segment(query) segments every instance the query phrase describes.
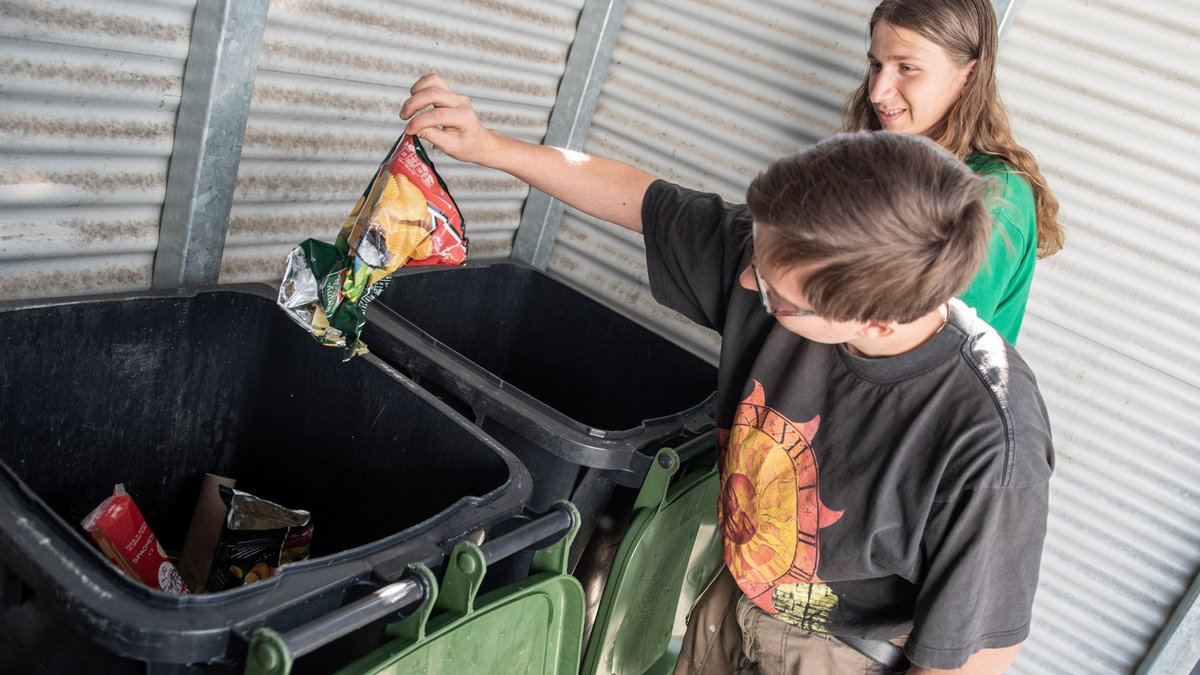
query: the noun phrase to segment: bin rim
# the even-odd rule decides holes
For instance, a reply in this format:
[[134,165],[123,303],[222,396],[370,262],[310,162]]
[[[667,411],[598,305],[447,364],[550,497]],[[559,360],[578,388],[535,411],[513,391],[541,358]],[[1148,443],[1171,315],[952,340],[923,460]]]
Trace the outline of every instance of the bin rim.
[[[467,389],[472,392],[467,403],[477,412],[498,421],[560,457],[591,468],[627,470],[643,473],[650,457],[635,457],[641,450],[657,450],[656,444],[676,434],[682,429],[710,419],[715,412],[716,386],[704,399],[681,411],[663,416],[643,419],[633,427],[612,430],[600,429],[573,419],[496,375],[380,302],[367,313],[365,335],[378,331],[387,336],[389,342],[372,351],[388,362],[403,361],[400,366],[420,377],[429,377],[443,385],[452,381],[459,396]],[[455,268],[418,267],[399,270],[394,276],[420,275],[465,268],[478,269],[507,266],[539,274],[579,291],[564,279],[521,261],[505,259],[474,263]],[[399,356],[389,347],[398,347],[405,352]],[[657,335],[651,328],[641,327]],[[373,340],[366,339],[369,348]]]
[[[503,461],[509,473],[504,483],[479,496],[463,496],[437,514],[383,538],[329,555],[282,567],[275,576],[244,587],[213,594],[178,596],[142,585],[121,573],[81,532],[45,503],[6,463],[0,461],[0,566],[9,568],[40,597],[51,600],[58,616],[69,624],[83,624],[80,635],[120,657],[158,663],[185,664],[220,662],[229,658],[233,635],[248,635],[253,629],[286,620],[288,610],[330,593],[338,593],[357,583],[381,584],[396,580],[412,562],[439,567],[453,544],[469,531],[492,526],[525,512],[532,495],[532,477],[524,463],[499,442],[383,360],[368,353],[360,357],[472,435]],[[105,302],[189,298],[208,293],[240,293],[264,297],[275,307],[276,288],[263,282],[1,301],[0,312]],[[87,625],[104,626],[104,635],[90,635]]]

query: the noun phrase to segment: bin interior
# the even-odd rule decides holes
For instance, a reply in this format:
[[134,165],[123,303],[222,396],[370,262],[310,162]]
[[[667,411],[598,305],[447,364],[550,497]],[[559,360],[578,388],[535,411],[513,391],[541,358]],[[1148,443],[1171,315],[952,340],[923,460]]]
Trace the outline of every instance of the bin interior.
[[218,291],[193,296],[85,302],[0,312],[6,328],[0,340],[0,461],[78,532],[80,520],[111,493],[114,484],[123,482],[166,550],[176,554],[186,533],[204,472],[236,477],[238,488],[289,507],[310,510],[314,525],[313,556],[327,555],[372,542],[432,518],[466,495],[481,496],[505,485],[510,475],[505,459],[429,398],[417,395],[372,362],[359,357],[343,364],[340,350],[320,346],[267,298],[253,293]]
[[715,367],[624,316],[535,269],[510,262],[458,268],[413,270],[393,276],[390,287],[376,300],[440,342],[496,376],[572,420],[599,430],[623,430],[637,427],[644,420],[675,415],[699,405],[716,387]]

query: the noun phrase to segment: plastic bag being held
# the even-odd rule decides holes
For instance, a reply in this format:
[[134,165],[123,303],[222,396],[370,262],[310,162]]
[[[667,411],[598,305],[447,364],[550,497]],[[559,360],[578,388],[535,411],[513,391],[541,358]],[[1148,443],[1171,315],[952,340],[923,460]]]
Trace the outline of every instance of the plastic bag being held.
[[467,242],[461,213],[416,137],[403,134],[393,147],[347,219],[333,245],[313,239],[302,242],[288,257],[277,303],[324,345],[344,347],[346,359],[367,350],[359,339],[364,323],[364,308],[385,289],[388,276],[402,266],[435,265],[460,266],[467,258]]

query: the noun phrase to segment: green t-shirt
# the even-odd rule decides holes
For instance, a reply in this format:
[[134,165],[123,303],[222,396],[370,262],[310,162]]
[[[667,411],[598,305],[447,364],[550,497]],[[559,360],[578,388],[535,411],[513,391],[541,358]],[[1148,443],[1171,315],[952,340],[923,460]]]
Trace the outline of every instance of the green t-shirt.
[[972,307],[1006,339],[1015,344],[1024,315],[1037,257],[1036,208],[1033,192],[1028,182],[1000,159],[976,152],[964,161],[975,173],[988,179],[992,187],[987,197],[989,209],[994,219],[994,230],[986,259],[977,274],[960,296],[965,303]]

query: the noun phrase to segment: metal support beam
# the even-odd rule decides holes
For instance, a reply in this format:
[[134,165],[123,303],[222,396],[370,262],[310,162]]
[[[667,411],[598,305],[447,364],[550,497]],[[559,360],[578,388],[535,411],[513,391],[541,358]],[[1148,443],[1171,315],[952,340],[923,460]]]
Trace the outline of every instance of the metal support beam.
[[1197,575],[1153,645],[1135,672],[1135,675],[1188,675],[1200,667],[1200,575]]
[[1013,19],[1018,0],[992,0],[998,23],[998,33],[999,40],[1002,44],[1006,32]]
[[218,280],[254,79],[270,0],[199,0],[195,12],[172,153],[168,171],[166,198],[164,202],[152,284],[155,289],[212,284]]
[[[555,105],[552,111],[544,144],[578,151],[583,149],[613,53],[625,10],[626,0],[585,0],[574,41],[571,48]],[[561,221],[564,204],[531,187],[514,243],[513,256],[542,269],[546,268]]]

